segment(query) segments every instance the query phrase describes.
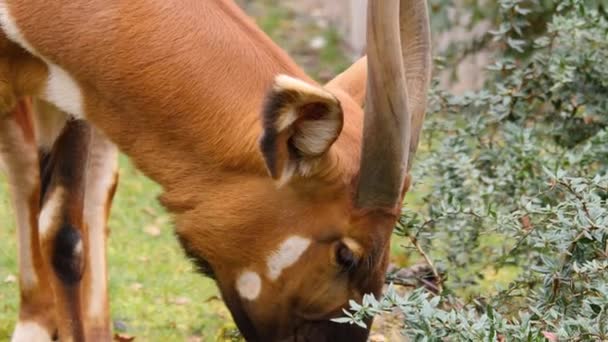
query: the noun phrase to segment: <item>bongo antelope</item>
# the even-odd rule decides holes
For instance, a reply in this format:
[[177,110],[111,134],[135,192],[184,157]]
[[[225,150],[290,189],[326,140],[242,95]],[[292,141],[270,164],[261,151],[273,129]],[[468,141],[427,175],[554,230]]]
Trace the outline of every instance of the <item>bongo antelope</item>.
[[[365,341],[369,330],[331,322],[330,318],[340,316],[349,299],[360,300],[364,293],[380,293],[387,265],[391,232],[410,181],[408,174],[417,145],[425,112],[430,75],[430,35],[426,0],[369,0],[367,56],[323,86],[312,80],[230,0],[143,0],[121,1],[93,0],[0,0],[1,53],[0,66],[0,103],[2,151],[8,169],[19,224],[21,307],[14,341],[48,340],[56,330],[61,340],[109,340],[103,231],[116,178],[115,144],[135,165],[164,189],[159,201],[173,214],[176,234],[186,253],[203,273],[213,277],[243,336],[250,341]],[[58,120],[64,112],[70,117],[61,129],[44,131],[42,122]],[[46,144],[48,156],[41,160],[49,171],[37,172],[39,144]]]

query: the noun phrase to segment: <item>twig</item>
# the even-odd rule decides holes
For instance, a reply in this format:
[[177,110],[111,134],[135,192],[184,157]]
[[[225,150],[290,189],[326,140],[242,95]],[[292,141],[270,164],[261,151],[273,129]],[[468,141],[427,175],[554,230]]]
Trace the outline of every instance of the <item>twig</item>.
[[442,278],[440,274],[437,270],[432,260],[422,248],[419,243],[417,238],[414,236],[409,235],[409,238],[412,243],[415,247],[416,249],[424,259],[431,269],[434,276],[437,280],[437,286],[438,293],[442,293],[443,291],[442,282],[443,282]]
[[432,275],[432,271],[430,270],[430,266],[426,264],[418,264],[405,268],[398,268],[394,269],[388,273],[384,283],[390,284],[390,283],[401,286],[415,288],[422,285],[435,294],[439,294],[439,289],[436,284],[436,278]]

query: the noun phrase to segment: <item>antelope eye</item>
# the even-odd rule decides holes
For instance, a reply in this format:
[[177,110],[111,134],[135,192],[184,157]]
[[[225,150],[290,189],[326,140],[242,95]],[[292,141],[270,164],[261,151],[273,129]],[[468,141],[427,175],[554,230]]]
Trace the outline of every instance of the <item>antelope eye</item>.
[[341,242],[337,245],[335,258],[337,263],[346,270],[350,270],[355,267],[357,262],[357,258],[353,251],[345,244]]

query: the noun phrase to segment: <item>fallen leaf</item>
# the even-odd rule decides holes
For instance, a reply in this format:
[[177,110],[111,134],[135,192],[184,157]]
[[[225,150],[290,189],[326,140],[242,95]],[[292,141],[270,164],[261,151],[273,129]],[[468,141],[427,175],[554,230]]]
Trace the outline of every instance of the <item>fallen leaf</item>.
[[171,300],[170,299],[170,303],[177,305],[186,305],[190,303],[190,299],[187,297],[178,297]]
[[149,225],[144,228],[144,232],[149,235],[155,237],[160,235],[161,233],[160,229],[158,226],[154,225]]
[[149,215],[154,217],[158,215],[157,214],[155,210],[153,208],[149,207],[145,207],[141,210],[145,213]]
[[548,332],[544,331],[543,334],[545,338],[547,338],[548,341],[553,342],[558,342],[559,340],[557,334],[550,332]]
[[16,276],[11,274],[9,274],[4,280],[5,283],[15,283],[17,280]]
[[520,218],[520,222],[524,230],[528,231],[532,229],[533,227],[531,223],[531,221],[528,215],[526,215]]
[[369,341],[372,342],[385,342],[386,340],[385,336],[381,334],[374,334],[370,336]]
[[140,256],[136,259],[138,259],[138,261],[143,262],[147,262],[149,261],[149,257],[145,256]]
[[139,283],[138,284],[137,282],[132,284],[131,283],[130,288],[135,291],[139,291],[143,288],[143,284]]
[[583,118],[584,123],[587,124],[593,124],[599,121],[598,117],[591,115],[585,115]]
[[114,336],[114,340],[118,342],[129,342],[134,340],[135,338],[134,336],[122,333],[116,333]]
[[169,221],[169,217],[167,216],[157,216],[154,222],[155,225],[161,226],[165,224]]

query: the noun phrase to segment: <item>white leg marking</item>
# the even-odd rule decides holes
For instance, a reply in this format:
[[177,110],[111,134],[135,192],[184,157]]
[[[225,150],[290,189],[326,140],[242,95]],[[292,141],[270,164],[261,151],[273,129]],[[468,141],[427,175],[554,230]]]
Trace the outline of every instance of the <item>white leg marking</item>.
[[31,53],[44,61],[47,65],[49,70],[49,74],[45,90],[43,94],[46,100],[54,104],[64,111],[78,118],[84,118],[83,101],[82,92],[74,79],[63,69],[39,54],[25,38],[19,28],[14,17],[10,13],[6,1],[0,1],[0,26],[6,34],[9,39],[20,45]]
[[261,291],[261,280],[260,276],[256,273],[251,271],[245,271],[237,278],[236,285],[237,290],[242,298],[250,300],[255,300],[259,295]]
[[84,219],[88,227],[89,257],[88,260],[91,279],[91,288],[89,300],[88,315],[93,318],[97,318],[105,314],[104,310],[107,300],[107,291],[106,239],[106,207],[109,203],[109,192],[115,180],[115,176],[118,171],[118,159],[116,147],[100,133],[94,130],[86,172],[87,182],[84,203]]
[[47,64],[49,68],[49,73],[46,90],[43,95],[46,100],[54,104],[65,112],[69,113],[78,118],[84,118],[83,99],[82,92],[74,79],[64,70],[58,66],[43,59]]
[[44,204],[39,216],[39,232],[42,239],[44,239],[47,234],[55,229],[59,224],[62,202],[63,204],[64,192],[62,187],[57,187],[51,194],[50,196]]
[[9,177],[12,196],[13,207],[15,211],[18,234],[19,268],[19,276],[21,285],[25,288],[34,288],[38,282],[36,271],[33,262],[33,248],[39,248],[32,245],[31,234],[33,228],[30,223],[31,215],[30,200],[38,180],[38,172],[37,153],[32,145],[26,142],[21,129],[13,120],[9,120],[2,124],[5,125],[0,133],[3,135],[1,140],[2,150],[7,152],[2,154],[3,162]]
[[268,257],[267,261],[268,273],[268,277],[272,280],[278,279],[284,269],[289,267],[296,263],[300,257],[310,245],[310,239],[298,236],[292,236],[283,241],[278,250]]
[[16,326],[11,341],[14,342],[48,342],[52,341],[51,337],[47,331],[36,322],[26,322],[19,322]]

